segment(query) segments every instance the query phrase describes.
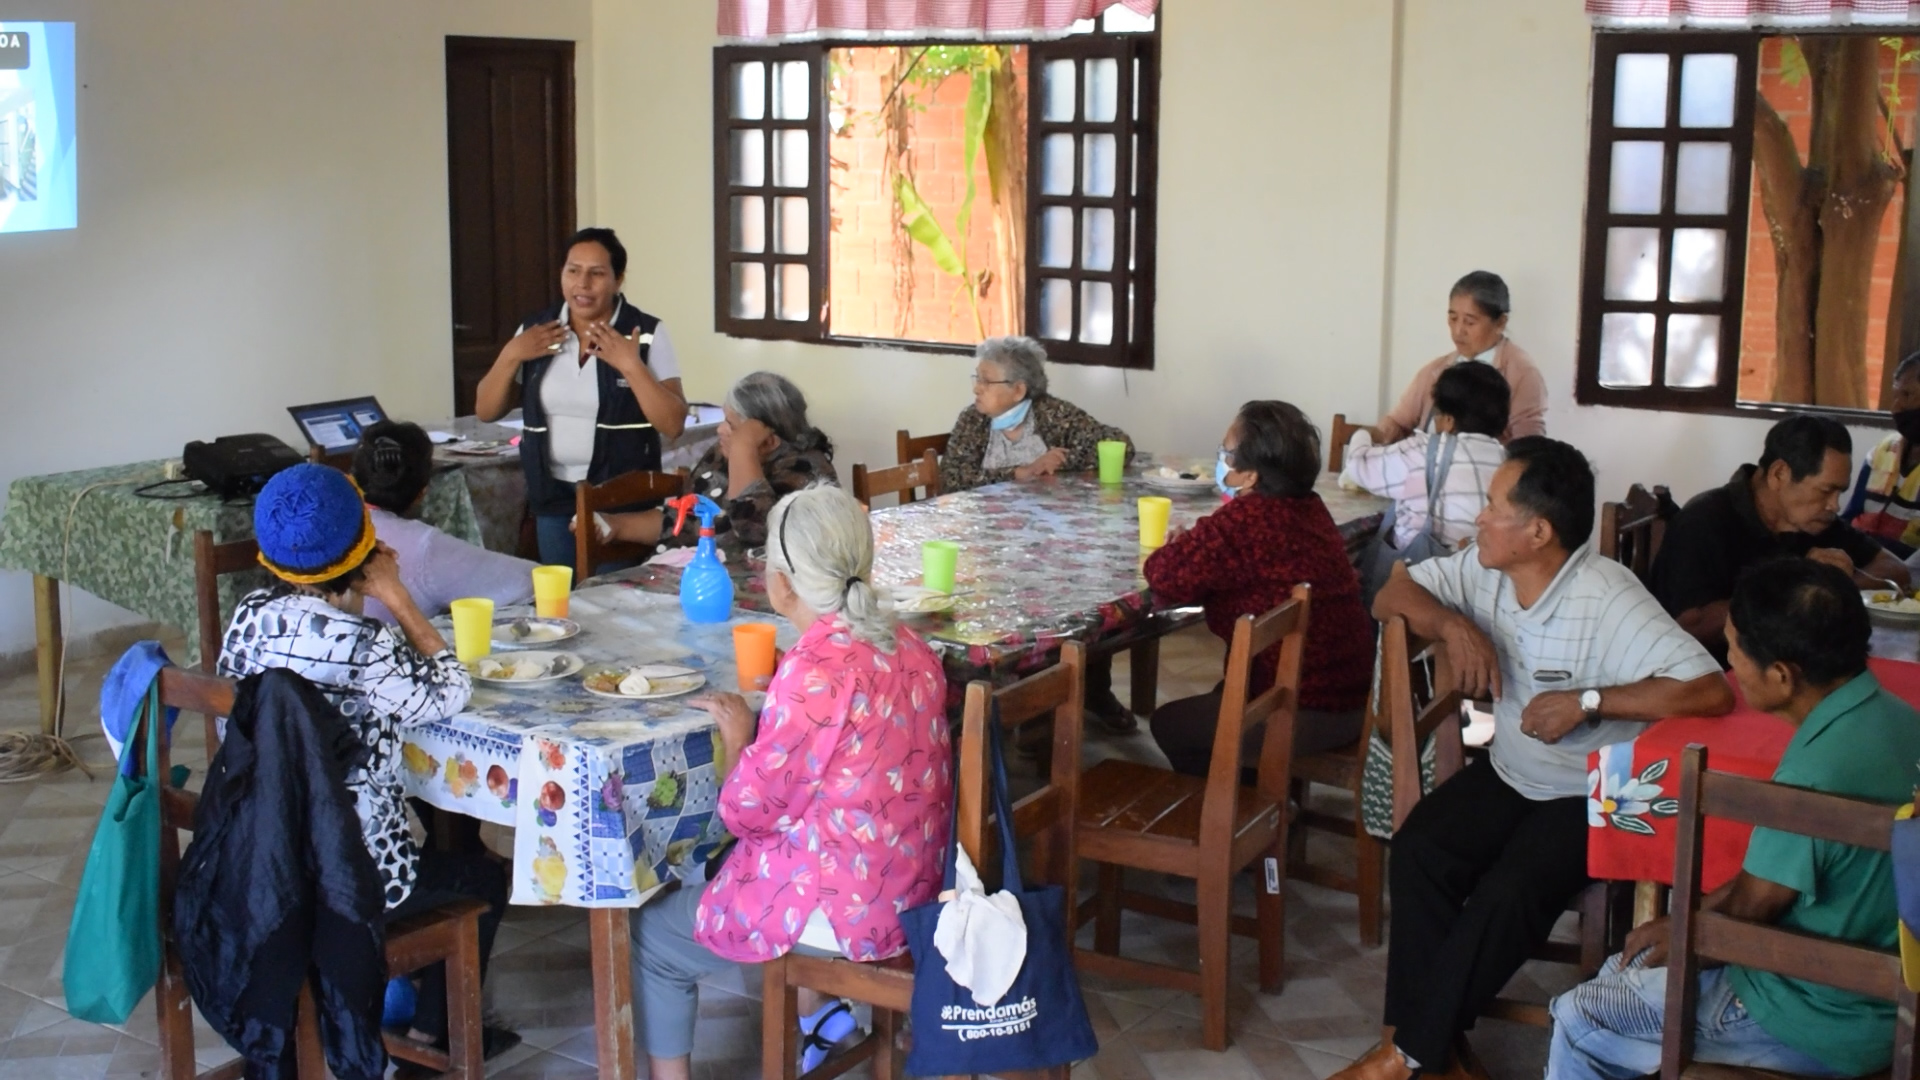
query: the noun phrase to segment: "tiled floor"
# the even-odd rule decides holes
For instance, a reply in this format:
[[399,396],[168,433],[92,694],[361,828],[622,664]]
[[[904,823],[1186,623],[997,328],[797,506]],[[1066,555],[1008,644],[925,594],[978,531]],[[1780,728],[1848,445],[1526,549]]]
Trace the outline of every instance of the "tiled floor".
[[[1377,1038],[1386,951],[1360,949],[1352,898],[1310,886],[1289,885],[1287,987],[1276,996],[1256,992],[1253,942],[1235,939],[1230,1049],[1220,1055],[1200,1049],[1197,998],[1090,977],[1083,981],[1102,1050],[1075,1075],[1098,1080],[1322,1079],[1368,1049]],[[111,772],[104,741],[96,737],[78,743],[100,780],[73,772],[0,789],[0,1080],[78,1080],[155,1074],[159,1064],[153,1006],[145,1002],[122,1028],[104,1028],[70,1018],[62,1008],[62,956],[74,893]],[[525,1036],[525,1044],[490,1064],[489,1077],[522,1079],[595,1077],[586,921],[577,909],[513,908],[501,930],[486,991],[490,1010]],[[737,970],[703,986],[695,1059],[704,1078],[750,1078],[759,1076],[759,980]],[[1489,1020],[1471,1036],[1495,1078],[1538,1077],[1545,1061],[1545,1032]],[[1161,699],[1205,691],[1218,679],[1220,650],[1214,638],[1191,630],[1168,641],[1162,651]],[[1128,915],[1122,953],[1186,965],[1198,956],[1193,929]],[[96,731],[93,704],[104,663],[75,663],[69,673],[71,732]],[[34,679],[28,676],[0,680],[0,730],[37,724]],[[1156,756],[1144,727],[1134,736],[1092,738],[1089,755]],[[191,716],[179,727],[174,759],[201,773],[205,761],[200,725]],[[1539,999],[1562,986],[1550,968],[1518,976],[1515,991]],[[202,1027],[195,1047],[203,1069],[233,1055],[210,1030]],[[1315,836],[1312,858],[1338,861],[1345,845]],[[1116,668],[1115,686],[1127,686],[1124,660]],[[1191,885],[1146,882],[1177,894]],[[1253,894],[1243,887],[1240,902],[1251,914]]]

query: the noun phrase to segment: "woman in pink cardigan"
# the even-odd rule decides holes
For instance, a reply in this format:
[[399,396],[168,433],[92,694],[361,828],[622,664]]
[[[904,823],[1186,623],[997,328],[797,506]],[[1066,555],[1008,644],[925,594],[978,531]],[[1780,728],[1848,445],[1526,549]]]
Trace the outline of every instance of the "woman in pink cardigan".
[[1543,378],[1529,355],[1505,335],[1512,300],[1507,285],[1496,273],[1474,270],[1455,283],[1450,295],[1448,323],[1455,350],[1421,367],[1394,408],[1370,430],[1375,445],[1394,443],[1427,426],[1433,410],[1432,392],[1441,372],[1458,362],[1484,362],[1503,374],[1510,388],[1509,424],[1499,440],[1504,443],[1520,437],[1546,434],[1547,397]]
[[[898,913],[934,899],[941,882],[952,814],[951,760],[942,663],[914,633],[895,624],[889,600],[869,582],[874,544],[868,517],[852,496],[828,486],[788,494],[769,515],[766,559],[768,600],[802,632],[776,671],[758,722],[740,696],[715,693],[701,702],[716,718],[730,768],[717,801],[720,817],[738,841],[704,890],[686,886],[639,909],[632,920],[640,980],[641,1034],[655,1080],[689,1077],[698,980],[734,964],[769,961],[794,949],[865,962],[894,957],[908,949]],[[802,1001],[802,1034],[808,1062],[823,1060],[830,1045],[851,1032],[853,1022],[844,1002]]]

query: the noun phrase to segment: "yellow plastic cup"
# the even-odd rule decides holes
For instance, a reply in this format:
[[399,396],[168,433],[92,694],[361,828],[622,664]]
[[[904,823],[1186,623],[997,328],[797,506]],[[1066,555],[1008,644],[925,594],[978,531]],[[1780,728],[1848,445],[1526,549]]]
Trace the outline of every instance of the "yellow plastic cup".
[[564,619],[569,615],[569,598],[574,570],[569,566],[548,565],[535,567],[531,572],[535,602],[536,614],[542,618]]
[[449,606],[454,629],[455,648],[458,659],[465,663],[487,656],[491,650],[491,632],[494,608],[494,601],[486,598],[465,598],[453,600]]
[[1099,482],[1104,485],[1116,485],[1121,483],[1124,473],[1127,445],[1124,441],[1112,440],[1102,440],[1097,445]]
[[1143,548],[1156,549],[1166,545],[1171,506],[1170,498],[1155,496],[1145,496],[1138,499],[1140,544]]
[[942,593],[953,593],[960,545],[951,541],[935,540],[922,543],[923,571],[923,587]]
[[743,693],[767,689],[776,667],[776,625],[767,623],[746,623],[734,627],[733,632],[738,686]]

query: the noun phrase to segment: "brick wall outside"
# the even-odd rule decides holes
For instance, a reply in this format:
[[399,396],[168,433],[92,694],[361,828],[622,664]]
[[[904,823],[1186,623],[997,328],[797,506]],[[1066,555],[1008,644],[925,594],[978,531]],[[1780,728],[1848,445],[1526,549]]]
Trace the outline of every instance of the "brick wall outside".
[[[1756,177],[1752,182],[1738,393],[1741,400],[1769,401],[1777,351],[1775,327],[1777,279],[1773,246]],[[1878,394],[1884,355],[1886,317],[1892,297],[1892,280],[1897,259],[1899,231],[1906,215],[1898,187],[1883,218],[1873,274],[1867,342],[1866,375],[1870,401]],[[1810,80],[1803,79],[1798,86],[1789,86],[1781,77],[1782,38],[1765,39],[1760,52],[1760,91],[1790,127],[1804,161],[1810,136]],[[1901,77],[1902,104],[1896,115],[1903,141],[1911,145],[1914,136],[1916,103],[1920,103],[1920,73],[1910,61]],[[1881,50],[1883,66],[1891,60],[1891,50]]]
[[[973,344],[980,339],[959,278],[939,271],[924,246],[912,244],[915,289],[906,333],[899,333],[894,292],[893,235],[899,215],[885,168],[887,138],[877,112],[885,100],[896,47],[874,46],[833,51],[851,121],[832,139],[829,205],[832,218],[829,327],[831,334]],[[927,105],[916,114],[911,140],[916,187],[950,237],[966,189],[962,133],[970,79],[958,74],[943,81],[933,95],[909,84]],[[975,163],[976,194],[967,253],[974,273],[996,266],[991,201],[985,155],[981,152]],[[991,288],[980,305],[988,337],[1018,331],[1001,321],[1000,305]],[[1014,57],[1024,93],[1026,50],[1018,47]]]

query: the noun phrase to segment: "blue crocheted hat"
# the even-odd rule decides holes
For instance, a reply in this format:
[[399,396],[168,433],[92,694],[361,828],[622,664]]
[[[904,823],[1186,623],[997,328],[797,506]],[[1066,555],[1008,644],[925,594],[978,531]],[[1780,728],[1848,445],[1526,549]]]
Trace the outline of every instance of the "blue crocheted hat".
[[280,578],[299,584],[319,584],[341,576],[359,566],[375,546],[375,534],[370,514],[358,487],[346,474],[326,466],[305,462],[277,473],[264,487],[255,500],[254,523],[260,562]]

